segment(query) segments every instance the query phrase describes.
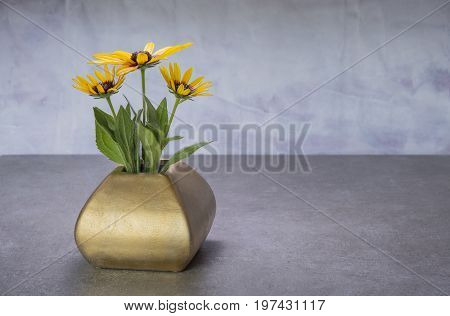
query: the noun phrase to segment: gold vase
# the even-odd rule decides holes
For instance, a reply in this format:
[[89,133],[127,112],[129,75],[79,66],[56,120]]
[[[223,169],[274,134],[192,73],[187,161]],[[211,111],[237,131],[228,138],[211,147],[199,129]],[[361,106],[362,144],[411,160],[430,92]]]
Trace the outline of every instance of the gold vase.
[[122,171],[122,167],[118,167],[108,175],[90,197],[81,211],[75,227],[75,239],[79,250],[89,263],[97,267],[107,268],[167,271],[182,271],[190,262],[207,236],[214,220],[216,204],[214,195],[208,183],[192,168],[182,161],[171,166],[165,175],[159,174],[129,174]]

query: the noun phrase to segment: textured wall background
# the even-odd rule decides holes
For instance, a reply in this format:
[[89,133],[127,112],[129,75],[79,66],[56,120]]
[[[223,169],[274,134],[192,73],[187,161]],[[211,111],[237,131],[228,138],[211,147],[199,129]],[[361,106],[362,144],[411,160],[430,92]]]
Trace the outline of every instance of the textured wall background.
[[[193,40],[195,46],[176,55],[171,60],[194,66],[197,73],[204,74],[214,82],[214,98],[205,98],[181,108],[178,116],[196,128],[205,123],[262,123],[426,15],[446,0],[368,0],[364,1],[312,0],[231,0],[79,1],[33,1],[5,0],[10,7],[0,3],[0,95],[0,154],[96,153],[91,105],[103,104],[71,89],[71,77],[91,70],[81,55],[90,56],[93,52],[120,49],[133,51],[142,48],[148,40],[155,41],[159,47]],[[272,121],[284,125],[311,122],[311,128],[304,144],[304,151],[308,153],[353,153],[450,154],[450,5],[447,5],[415,26],[357,65]],[[159,72],[149,74],[149,92],[154,99],[159,99],[166,93]],[[220,134],[213,147],[220,153],[240,153],[241,147],[237,144],[227,151],[225,138]],[[140,98],[137,93],[126,87],[122,90],[136,104]],[[288,153],[288,143],[276,144],[275,152]],[[132,74],[128,83],[139,88],[138,74]]]

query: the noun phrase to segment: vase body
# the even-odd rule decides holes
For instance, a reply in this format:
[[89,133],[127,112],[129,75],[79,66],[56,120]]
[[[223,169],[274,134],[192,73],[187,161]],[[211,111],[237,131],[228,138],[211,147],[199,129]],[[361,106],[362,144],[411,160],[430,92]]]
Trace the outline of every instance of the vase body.
[[193,169],[182,161],[171,166],[165,175],[159,174],[129,174],[122,171],[122,167],[117,168],[107,176],[90,197],[81,211],[75,227],[75,240],[78,248],[88,262],[97,267],[104,268],[169,271],[182,271],[190,262],[207,236],[214,220],[216,204],[214,195],[208,183]]

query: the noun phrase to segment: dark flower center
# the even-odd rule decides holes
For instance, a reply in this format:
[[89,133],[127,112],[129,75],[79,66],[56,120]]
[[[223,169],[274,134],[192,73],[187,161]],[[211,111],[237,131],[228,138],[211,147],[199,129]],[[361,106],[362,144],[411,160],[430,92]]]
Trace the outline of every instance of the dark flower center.
[[181,85],[182,85],[184,89],[189,89],[192,93],[194,90],[194,88],[192,86],[182,82],[175,82],[176,89],[177,88]]
[[[114,87],[114,82],[112,81],[104,81],[106,82],[101,82],[99,83],[103,88],[106,94],[109,89]],[[98,87],[94,86],[93,89],[98,95],[100,93],[97,88]]]

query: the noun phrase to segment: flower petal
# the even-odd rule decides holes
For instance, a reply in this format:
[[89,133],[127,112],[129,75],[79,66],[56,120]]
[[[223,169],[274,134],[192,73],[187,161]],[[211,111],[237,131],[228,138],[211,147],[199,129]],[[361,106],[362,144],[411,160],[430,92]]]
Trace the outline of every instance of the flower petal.
[[88,88],[77,85],[74,84],[73,87],[78,90],[85,93],[89,93],[89,89]]
[[170,75],[171,79],[174,79],[175,78],[174,71],[174,67],[172,63],[169,63],[169,67]]
[[118,65],[132,62],[131,59],[132,54],[127,52],[121,51],[115,51],[111,53],[99,53],[93,54],[93,56],[96,60],[89,61],[90,64],[116,64]]
[[104,68],[105,79],[108,81],[112,81],[113,79],[111,72],[110,72],[108,67],[105,63]]
[[193,71],[193,67],[191,67],[187,70],[186,70],[181,80],[184,83],[188,84],[189,81]]
[[181,95],[183,94],[184,90],[184,88],[182,84],[180,84],[177,89],[176,92]]
[[117,73],[119,76],[123,76],[137,69],[138,67],[137,65],[135,66],[120,68],[118,69]]
[[166,47],[160,49],[156,51],[153,55],[155,56],[159,56],[169,49],[173,47],[169,46],[166,46]]
[[198,94],[202,92],[206,92],[212,85],[210,82],[205,82],[203,83],[196,88],[195,89],[196,94]]
[[87,80],[80,76],[75,77],[77,78],[80,85],[81,86],[89,86],[89,84]]
[[98,94],[104,94],[105,92],[105,91],[102,85],[100,84],[99,83],[96,87],[98,92],[100,93]]
[[162,66],[160,67],[160,71],[164,79],[169,86],[170,84],[170,77],[166,67]]
[[106,80],[107,79],[103,76],[104,75],[97,70],[94,70],[94,72],[97,77],[100,81],[101,82],[105,82]]
[[144,50],[145,51],[149,52],[151,54],[153,53],[154,47],[155,46],[153,42],[148,42],[145,47]]
[[125,79],[125,77],[124,76],[120,76],[117,82],[113,87],[113,88],[118,89],[120,88]]
[[200,84],[204,77],[203,76],[199,76],[201,77],[198,77],[189,84],[193,87],[194,87],[199,84]]
[[92,75],[88,74],[87,76],[89,80],[92,85],[97,85],[98,83],[98,82]]
[[192,45],[191,41],[187,43],[170,47],[159,50],[154,54],[157,55],[158,55],[160,59],[164,58],[182,50]]
[[111,55],[115,57],[116,58],[121,59],[125,61],[131,59],[132,54],[128,52],[117,50],[118,51],[114,51]]
[[88,87],[89,89],[90,94],[94,95],[99,94],[94,90],[93,89],[91,86]]
[[176,82],[180,82],[181,77],[181,73],[180,68],[178,64],[179,63],[174,63],[174,79]]

